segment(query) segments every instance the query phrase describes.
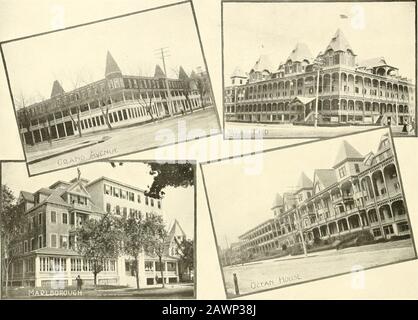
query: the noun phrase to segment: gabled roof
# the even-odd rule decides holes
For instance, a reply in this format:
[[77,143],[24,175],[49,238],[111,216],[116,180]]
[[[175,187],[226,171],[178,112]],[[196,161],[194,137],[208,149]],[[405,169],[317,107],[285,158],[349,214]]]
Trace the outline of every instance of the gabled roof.
[[295,102],[299,102],[303,104],[304,105],[305,105],[315,100],[315,98],[311,98],[302,96],[297,96],[291,100],[290,103],[291,104]]
[[266,71],[270,72],[271,69],[272,71],[272,65],[268,56],[264,54],[259,57],[251,71],[260,72],[267,70]]
[[180,66],[179,69],[179,74],[178,78],[181,80],[185,80],[189,79],[189,78],[187,74],[184,70],[182,66]]
[[316,169],[314,174],[323,187],[324,188],[326,188],[333,184],[337,182],[337,179],[336,174],[334,169]]
[[121,70],[112,56],[108,50],[106,58],[106,62],[105,77],[113,73],[120,73],[121,75]]
[[351,47],[340,28],[338,29],[337,30],[335,34],[328,45],[325,50],[325,52],[331,49],[334,51],[345,51],[350,50],[354,55],[354,52]]
[[272,205],[272,209],[278,206],[282,206],[284,204],[283,197],[278,193],[277,193],[274,200]]
[[313,61],[313,56],[307,45],[304,43],[297,43],[295,47],[291,52],[289,56],[286,61],[292,60],[290,61],[294,62],[301,62],[305,60],[309,62]]
[[166,76],[165,74],[159,65],[156,65],[155,68],[154,77],[157,78],[165,78]]
[[233,72],[231,76],[232,79],[234,77],[247,78],[247,76],[243,70],[239,67],[236,67]]
[[22,197],[25,201],[34,202],[34,195],[32,193],[25,191],[21,191],[20,193]]
[[57,193],[55,192],[51,194],[44,202],[60,205],[70,207],[72,206],[70,205],[64,201],[64,199]]
[[297,185],[299,189],[307,188],[311,188],[313,187],[313,183],[311,179],[303,172],[302,172],[299,178],[298,184]]
[[336,157],[335,162],[334,168],[336,167],[347,160],[363,160],[364,158],[354,147],[345,140],[344,140],[340,146],[339,150]]
[[69,186],[65,192],[70,192],[76,194],[82,195],[88,197],[86,198],[91,198],[90,194],[89,193],[86,189],[81,180],[77,180],[70,186]]
[[51,98],[58,96],[64,93],[66,93],[65,92],[61,85],[59,81],[55,80],[53,83],[52,89],[51,92]]
[[374,57],[376,58],[365,59],[361,61],[359,61],[358,66],[359,67],[363,67],[368,69],[382,66],[388,66],[394,69],[398,69],[387,64],[387,63],[384,57]]
[[41,193],[45,195],[49,195],[52,194],[53,190],[46,188],[41,188],[34,193]]

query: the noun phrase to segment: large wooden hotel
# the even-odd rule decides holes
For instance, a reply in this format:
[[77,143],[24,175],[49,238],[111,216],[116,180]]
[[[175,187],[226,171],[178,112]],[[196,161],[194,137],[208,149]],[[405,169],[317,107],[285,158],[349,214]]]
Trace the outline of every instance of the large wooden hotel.
[[197,72],[193,71],[189,76],[181,66],[178,72],[178,78],[168,78],[160,66],[156,65],[154,76],[150,77],[134,75],[123,75],[118,65],[110,53],[108,51],[106,59],[105,78],[95,82],[65,92],[59,81],[54,81],[50,98],[30,105],[16,104],[18,125],[25,146],[32,145],[73,136],[121,127],[143,124],[156,119],[161,119],[178,114],[183,114],[207,106],[212,106],[210,83],[206,72],[201,70]]
[[[75,284],[75,278],[80,274],[84,284],[89,285],[93,284],[92,263],[78,254],[76,250],[76,239],[72,231],[78,226],[82,225],[86,219],[99,218],[106,213],[139,219],[145,219],[150,215],[164,215],[161,200],[145,196],[142,189],[105,177],[101,177],[93,181],[76,178],[70,181],[58,181],[48,187],[40,189],[33,193],[21,191],[19,196],[18,201],[27,218],[27,224],[24,228],[24,239],[21,244],[16,247],[18,257],[12,264],[9,270],[9,283],[13,286],[31,286],[49,288],[64,288]],[[141,288],[154,286],[160,283],[176,283],[182,280],[182,275],[187,276],[189,270],[183,270],[179,265],[180,243],[187,237],[176,219],[169,227],[165,253],[160,266],[158,257],[142,253],[139,258],[138,269]],[[133,259],[125,256],[121,256],[116,259],[107,261],[102,272],[98,273],[98,284],[136,286],[134,263]],[[163,268],[164,280],[160,276]]]
[[313,181],[303,172],[294,191],[276,195],[272,207],[273,217],[239,236],[239,242],[234,244],[230,249],[234,258],[267,256],[285,251],[294,246],[301,246],[302,236],[307,245],[319,244],[327,239],[331,244],[340,239],[345,238],[355,242],[361,233],[368,232],[375,240],[379,239],[402,238],[410,236],[410,225],[398,174],[399,174],[389,136],[384,135],[381,140],[376,152],[362,155],[351,145],[344,140],[338,152],[333,168],[314,170]]
[[305,43],[298,43],[284,62],[274,66],[267,55],[262,54],[248,74],[237,67],[230,77],[232,83],[224,88],[224,112],[226,121],[235,122],[313,124],[315,115],[316,97],[318,93],[318,125],[358,124],[363,125],[403,125],[411,122],[415,117],[415,85],[408,79],[399,75],[397,68],[387,63],[383,56],[361,61],[339,28],[329,43],[318,56],[314,57]]

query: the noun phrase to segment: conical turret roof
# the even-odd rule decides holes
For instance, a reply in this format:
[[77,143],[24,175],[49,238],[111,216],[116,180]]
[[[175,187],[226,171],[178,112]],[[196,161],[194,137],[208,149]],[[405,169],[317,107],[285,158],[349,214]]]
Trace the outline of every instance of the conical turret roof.
[[156,65],[155,68],[154,77],[157,78],[165,78],[166,76],[165,74],[159,65]]
[[349,43],[345,37],[341,29],[337,29],[336,33],[335,34],[328,45],[325,51],[325,52],[331,49],[334,51],[345,51],[350,50],[354,55],[354,52],[351,47]]
[[309,62],[313,61],[313,56],[307,45],[304,43],[297,43],[295,47],[292,51],[287,59],[287,61],[291,60],[293,62],[301,62],[305,60]]
[[341,145],[337,154],[334,167],[338,166],[340,164],[349,159],[352,160],[363,160],[364,158],[354,147],[345,140],[344,140]]
[[53,83],[53,84],[51,92],[51,98],[58,96],[64,93],[65,92],[58,80],[55,80]]
[[313,187],[313,183],[311,179],[303,172],[301,174],[297,185],[300,189],[305,188],[311,188]]
[[106,62],[105,77],[106,77],[111,74],[117,73],[121,74],[121,70],[120,69],[110,52],[108,50],[106,58]]
[[184,70],[182,66],[180,66],[179,69],[179,74],[178,78],[181,80],[185,80],[189,78],[187,74]]

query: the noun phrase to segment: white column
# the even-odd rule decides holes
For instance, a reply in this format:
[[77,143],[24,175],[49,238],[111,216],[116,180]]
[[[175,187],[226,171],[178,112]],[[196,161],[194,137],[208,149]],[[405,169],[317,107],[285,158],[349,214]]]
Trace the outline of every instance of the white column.
[[145,267],[145,255],[142,251],[139,255],[138,260],[138,265],[139,283],[140,288],[142,288],[146,286]]
[[68,279],[68,286],[72,286],[72,281],[71,264],[71,259],[72,258],[68,257],[66,259],[66,275]]
[[40,270],[40,260],[39,256],[35,256],[35,287],[41,287]]

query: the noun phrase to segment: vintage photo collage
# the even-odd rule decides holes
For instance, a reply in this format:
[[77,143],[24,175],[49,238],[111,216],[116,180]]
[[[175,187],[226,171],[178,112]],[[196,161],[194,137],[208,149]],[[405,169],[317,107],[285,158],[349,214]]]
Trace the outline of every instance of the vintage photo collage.
[[[217,299],[248,297],[350,275],[366,276],[371,270],[417,259],[414,231],[415,190],[402,182],[402,172],[413,172],[417,158],[416,29],[416,1],[291,2],[279,1],[219,1],[219,27],[199,18],[205,8],[202,1],[167,2],[122,14],[110,14],[97,19],[0,39],[7,103],[0,105],[0,118],[14,117],[1,122],[0,139],[6,141],[18,136],[23,157],[17,159],[0,156],[1,299],[201,299],[206,283],[218,281],[223,290]],[[236,152],[165,156],[161,150],[204,147],[217,140],[219,149],[227,150],[233,145],[251,146]],[[219,70],[213,70],[213,51],[200,29],[202,25],[220,39]],[[205,281],[200,273],[207,261],[217,266],[218,275]],[[200,239],[202,228],[211,234]]]

